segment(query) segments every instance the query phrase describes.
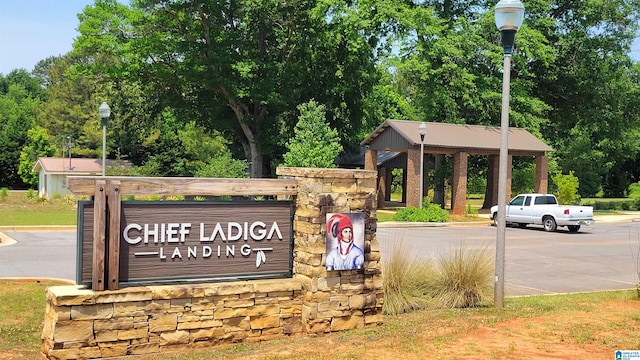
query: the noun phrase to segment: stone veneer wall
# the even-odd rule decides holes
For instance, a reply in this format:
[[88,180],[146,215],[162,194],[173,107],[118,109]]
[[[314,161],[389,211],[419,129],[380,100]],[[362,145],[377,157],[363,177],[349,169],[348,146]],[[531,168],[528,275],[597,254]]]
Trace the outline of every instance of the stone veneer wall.
[[[295,200],[294,231],[294,257],[293,278],[219,283],[131,287],[119,290],[94,292],[81,286],[55,286],[47,289],[47,302],[42,340],[42,356],[49,359],[79,359],[104,358],[185,350],[196,346],[207,346],[228,342],[251,342],[274,339],[297,334],[313,334],[377,326],[382,322],[382,303],[383,299],[379,244],[376,237],[376,172],[363,170],[289,168],[278,168],[277,175],[297,179],[299,192]],[[347,271],[325,271],[325,214],[338,212],[365,212],[365,263],[363,269]]]

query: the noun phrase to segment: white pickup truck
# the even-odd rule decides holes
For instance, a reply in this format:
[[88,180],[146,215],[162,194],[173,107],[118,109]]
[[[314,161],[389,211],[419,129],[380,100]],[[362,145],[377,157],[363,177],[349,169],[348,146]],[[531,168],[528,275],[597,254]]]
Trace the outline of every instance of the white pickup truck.
[[[508,203],[506,207],[506,223],[517,224],[523,228],[530,224],[543,225],[545,230],[551,232],[556,230],[558,226],[566,226],[570,232],[576,232],[580,229],[581,225],[590,225],[594,223],[593,216],[593,208],[590,206],[577,206],[559,205],[555,196],[548,194],[519,194]],[[497,219],[498,206],[492,206],[490,212],[490,216],[496,225]]]

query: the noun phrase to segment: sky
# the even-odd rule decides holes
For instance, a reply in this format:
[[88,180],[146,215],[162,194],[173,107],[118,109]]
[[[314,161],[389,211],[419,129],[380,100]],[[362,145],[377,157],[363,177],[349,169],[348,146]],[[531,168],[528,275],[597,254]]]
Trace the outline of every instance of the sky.
[[0,73],[5,75],[14,69],[23,68],[30,72],[38,62],[52,56],[62,55],[72,50],[72,42],[78,35],[77,28],[79,23],[77,14],[82,12],[85,6],[93,4],[94,0],[0,0]]
[[[78,35],[77,29],[78,25],[77,14],[82,12],[85,6],[93,4],[95,0],[0,0],[0,73],[5,75],[14,69],[23,68],[30,72],[38,62],[52,56],[63,55],[71,50],[73,41]],[[637,38],[630,54],[635,60],[640,61],[640,38]]]

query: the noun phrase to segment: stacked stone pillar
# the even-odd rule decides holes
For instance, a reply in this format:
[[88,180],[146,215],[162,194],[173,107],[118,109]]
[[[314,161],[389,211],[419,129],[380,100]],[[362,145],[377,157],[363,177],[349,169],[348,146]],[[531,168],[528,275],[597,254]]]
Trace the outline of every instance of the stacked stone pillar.
[[[291,177],[297,179],[298,189],[294,221],[294,277],[303,284],[302,322],[306,333],[320,333],[375,326],[382,321],[382,307],[383,295],[379,245],[376,236],[376,197],[377,176],[376,171],[362,170],[291,168],[278,168],[277,175],[284,177]],[[324,266],[326,253],[326,213],[350,213],[360,212],[365,213],[365,261],[363,269],[346,271],[327,271]]]

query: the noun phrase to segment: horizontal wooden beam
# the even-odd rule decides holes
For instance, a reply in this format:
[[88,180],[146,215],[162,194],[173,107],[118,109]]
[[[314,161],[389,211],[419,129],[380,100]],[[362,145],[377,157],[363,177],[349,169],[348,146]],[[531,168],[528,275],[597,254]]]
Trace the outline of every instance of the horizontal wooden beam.
[[178,195],[193,196],[197,195],[204,196],[248,196],[271,195],[297,195],[297,182],[293,179],[257,179],[235,178],[191,178],[169,177],[112,177],[90,176],[69,176],[67,180],[67,188],[76,195],[94,195],[96,180],[115,180],[120,182],[120,195],[134,195],[145,196],[156,195],[167,196]]

